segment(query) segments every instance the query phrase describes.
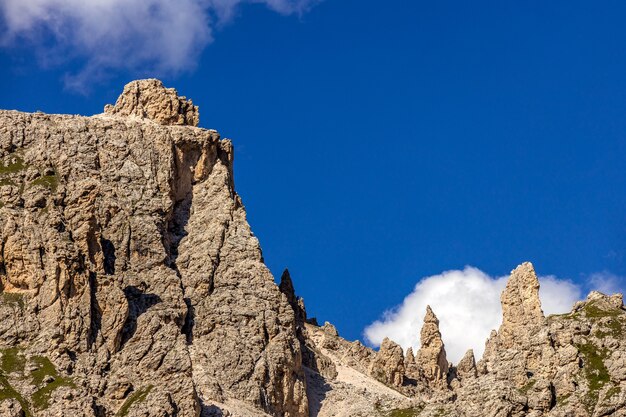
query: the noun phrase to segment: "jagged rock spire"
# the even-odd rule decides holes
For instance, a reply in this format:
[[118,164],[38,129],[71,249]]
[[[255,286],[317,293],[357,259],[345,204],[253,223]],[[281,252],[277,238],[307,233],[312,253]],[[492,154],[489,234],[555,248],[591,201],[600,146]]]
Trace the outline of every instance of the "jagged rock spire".
[[515,340],[520,328],[528,328],[543,325],[544,317],[539,296],[539,282],[532,264],[529,262],[525,262],[512,271],[506,287],[501,296],[501,301],[503,313],[503,320],[499,333],[501,338],[506,341],[508,339]]
[[279,287],[280,291],[285,294],[290,304],[293,306],[297,299],[295,292],[294,286],[288,269],[286,268],[283,272],[281,276]]
[[431,381],[438,380],[446,380],[449,367],[443,342],[439,328],[439,321],[429,305],[427,306],[426,313],[424,320],[424,324],[421,330],[421,347],[417,354],[417,364],[423,371],[426,378]]
[[306,321],[306,311],[303,299],[301,297],[297,297],[295,291],[293,283],[288,269],[285,269],[282,274],[279,286],[280,291],[286,296],[287,300],[294,312],[296,320],[296,325],[300,333]]
[[416,362],[415,355],[413,351],[412,347],[408,347],[405,353],[405,373],[407,377],[416,380],[418,380],[420,376],[419,368]]
[[199,122],[198,106],[193,105],[192,101],[183,96],[179,96],[176,90],[172,88],[166,88],[160,80],[154,79],[145,79],[130,82],[124,88],[122,93],[117,100],[115,106],[109,105],[105,106],[105,114],[124,116],[133,116],[152,120],[162,125],[184,125],[197,126]]
[[410,365],[415,365],[415,356],[412,347],[408,347],[405,353],[405,363],[407,366]]

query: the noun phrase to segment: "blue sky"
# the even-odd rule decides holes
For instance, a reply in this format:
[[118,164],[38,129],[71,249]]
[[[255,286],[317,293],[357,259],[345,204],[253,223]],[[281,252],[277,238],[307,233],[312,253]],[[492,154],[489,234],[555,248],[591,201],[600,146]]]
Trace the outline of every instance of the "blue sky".
[[[626,2],[538,1],[324,1],[317,4],[279,0],[266,5],[242,3],[226,10],[209,9],[206,27],[183,25],[190,37],[172,41],[173,31],[165,31],[150,44],[141,35],[123,38],[108,51],[106,37],[77,33],[57,9],[55,28],[39,19],[8,23],[7,12],[19,2],[4,0],[0,61],[0,108],[57,113],[95,114],[114,101],[126,81],[155,75],[200,106],[201,126],[215,129],[235,141],[235,181],[248,211],[249,220],[262,245],[266,262],[276,276],[288,266],[311,315],[333,322],[345,338],[362,338],[363,329],[411,293],[419,279],[472,265],[493,277],[501,277],[523,261],[532,260],[539,274],[571,280],[586,293],[594,273],[612,274],[614,288],[624,288],[626,245],[626,37]],[[180,53],[174,61],[160,51],[161,41]],[[62,39],[63,35],[85,36],[84,44]],[[117,30],[102,19],[101,35]],[[63,2],[36,0],[39,5],[51,4],[49,12]],[[150,12],[146,18],[159,27],[159,14]],[[143,58],[136,51],[159,50]],[[106,61],[100,71],[92,67]]]

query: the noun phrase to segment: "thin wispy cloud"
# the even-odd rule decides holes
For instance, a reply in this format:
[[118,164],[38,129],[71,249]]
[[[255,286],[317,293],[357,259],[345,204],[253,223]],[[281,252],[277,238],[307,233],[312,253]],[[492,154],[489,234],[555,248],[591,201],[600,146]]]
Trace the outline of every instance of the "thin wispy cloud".
[[587,286],[591,289],[607,294],[610,294],[618,292],[623,292],[626,283],[626,279],[624,277],[616,275],[608,271],[604,271],[595,273],[589,275],[587,281]]
[[142,74],[171,75],[193,69],[202,50],[214,40],[214,27],[233,21],[242,4],[249,3],[265,4],[271,10],[286,15],[302,15],[320,0],[83,0],[2,0],[0,4],[0,42],[3,47],[28,46],[36,51],[42,65],[55,65],[77,59],[82,61],[80,69],[73,73],[68,73],[65,81],[68,88],[83,90],[88,83],[101,78],[111,71],[124,70]]
[[[414,350],[420,347],[420,333],[427,304],[430,305],[440,321],[440,328],[449,360],[456,364],[467,350],[472,347],[478,359],[482,356],[485,342],[492,329],[497,329],[501,323],[502,314],[500,296],[508,277],[492,277],[477,268],[467,266],[464,270],[445,271],[441,274],[424,278],[418,282],[412,293],[407,296],[399,306],[384,313],[382,318],[368,326],[364,332],[366,341],[375,346],[379,346],[385,336],[398,343],[405,349],[411,346]],[[540,294],[543,310],[546,315],[566,312],[570,311],[574,303],[584,295],[581,287],[568,280],[560,279],[553,276],[538,277],[541,285]]]

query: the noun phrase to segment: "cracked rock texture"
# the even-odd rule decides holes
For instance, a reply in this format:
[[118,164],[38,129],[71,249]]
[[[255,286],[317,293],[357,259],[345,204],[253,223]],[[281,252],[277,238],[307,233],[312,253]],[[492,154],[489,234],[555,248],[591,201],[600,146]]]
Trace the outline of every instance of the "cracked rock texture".
[[428,307],[421,332],[421,347],[415,355],[387,338],[378,351],[340,337],[335,326],[307,317],[304,301],[296,295],[292,277],[286,269],[278,286],[263,261],[259,243],[250,230],[241,200],[233,186],[233,146],[215,131],[198,128],[198,108],[156,79],[129,83],[114,106],[106,106],[104,114],[89,117],[0,111],[0,417],[373,417],[449,416],[468,417],[626,417],[626,312],[621,294],[605,295],[594,291],[567,314],[544,317],[539,298],[539,282],[531,263],[524,263],[513,270],[501,298],[504,319],[500,328],[491,332],[482,358],[476,358],[470,349],[457,365],[448,363],[436,313]]
[[148,79],[134,81],[126,85],[123,92],[118,99],[115,105],[105,105],[105,114],[124,116],[132,116],[149,119],[163,125],[181,125],[198,126],[199,120],[198,107],[193,105],[192,101],[178,95],[176,90],[172,88],[165,88],[161,81],[156,79]]
[[91,117],[34,114],[0,110],[0,347],[0,409],[5,416],[15,412],[33,416],[196,416],[220,413],[220,405],[234,401],[276,416],[306,416],[308,409],[300,344],[296,336],[295,314],[263,262],[259,243],[250,230],[242,202],[233,187],[233,147],[214,131],[197,128],[197,108],[155,79],[127,84],[115,107],[108,106],[105,114]]
[[429,305],[427,309],[420,335],[421,341],[421,346],[417,354],[417,366],[422,369],[426,378],[431,381],[439,381],[447,379],[448,368],[449,368],[443,341],[439,329],[439,321]]

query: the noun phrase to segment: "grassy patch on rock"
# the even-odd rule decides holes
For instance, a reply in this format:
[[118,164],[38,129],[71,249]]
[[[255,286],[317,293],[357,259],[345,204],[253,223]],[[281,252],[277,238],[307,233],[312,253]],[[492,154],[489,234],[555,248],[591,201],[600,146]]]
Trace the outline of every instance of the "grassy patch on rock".
[[31,417],[28,402],[23,397],[10,383],[8,379],[8,375],[15,372],[21,372],[25,369],[26,361],[20,348],[14,347],[15,348],[4,349],[0,350],[2,357],[0,361],[0,400],[10,399],[14,399],[19,402],[24,412],[25,417]]
[[609,336],[619,340],[623,337],[625,328],[626,328],[626,323],[617,317],[611,317],[604,327],[596,331],[595,335],[599,338],[603,338]]
[[523,394],[526,395],[532,388],[536,383],[537,382],[535,379],[531,379],[522,387],[518,390]]
[[34,407],[38,409],[46,409],[49,407],[50,397],[55,390],[63,386],[74,387],[74,383],[69,379],[58,375],[56,368],[48,358],[41,356],[35,356],[31,359],[37,366],[37,368],[31,372],[32,383],[37,386],[45,383],[47,379],[51,380],[35,392],[32,396],[32,402]]
[[621,392],[621,387],[618,385],[612,386],[614,387],[609,388],[605,394],[605,399],[609,399],[613,397],[614,396],[619,395]]
[[584,359],[584,364],[583,371],[588,385],[589,391],[586,400],[584,402],[590,412],[594,409],[598,402],[600,390],[610,381],[610,376],[606,367],[604,361],[608,356],[608,351],[605,349],[601,349],[590,343],[586,343],[577,346]]
[[30,186],[41,186],[45,188],[47,188],[53,191],[57,189],[58,183],[58,177],[55,175],[46,175],[39,177],[31,182]]
[[421,408],[413,407],[409,408],[392,410],[387,413],[385,417],[415,417],[419,416],[419,415],[422,410]]
[[568,404],[571,396],[571,394],[567,394],[563,395],[559,395],[557,398],[557,406],[564,406]]
[[18,347],[11,348],[0,350],[0,353],[2,353],[2,357],[0,361],[0,372],[5,375],[8,375],[15,372],[23,372],[25,368],[26,363],[26,359],[23,354],[21,349]]
[[19,309],[24,311],[25,305],[24,295],[20,293],[10,293],[4,292],[0,294],[0,303],[21,308]]
[[587,318],[593,318],[616,317],[622,313],[620,310],[614,309],[609,310],[600,308],[597,304],[593,302],[589,302],[584,306],[583,310]]
[[123,417],[127,416],[131,408],[135,404],[140,403],[144,401],[153,388],[152,384],[142,388],[136,391],[129,396],[123,404],[117,413],[117,417]]
[[22,397],[20,393],[15,390],[10,384],[5,376],[0,372],[0,401],[7,399],[13,399],[17,400],[21,407],[24,412],[24,417],[32,417],[29,409],[28,402]]
[[28,167],[25,164],[23,159],[18,155],[12,154],[9,158],[8,162],[0,162],[0,175],[7,175],[19,172]]

